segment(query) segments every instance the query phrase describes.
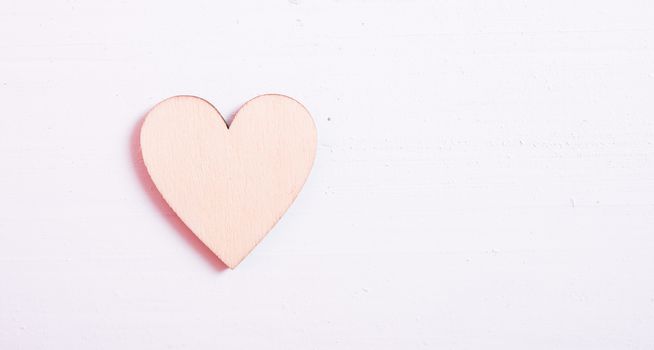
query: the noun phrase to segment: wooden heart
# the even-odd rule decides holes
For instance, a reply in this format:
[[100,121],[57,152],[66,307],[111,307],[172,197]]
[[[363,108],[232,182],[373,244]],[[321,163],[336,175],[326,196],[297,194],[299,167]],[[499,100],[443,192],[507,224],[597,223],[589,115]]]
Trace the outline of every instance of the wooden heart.
[[142,126],[140,138],[141,150],[148,173],[165,200],[190,230],[230,268],[236,267],[267,234],[290,206],[300,191],[312,167],[316,152],[317,136],[315,125],[309,113],[299,102],[283,95],[263,95],[250,100],[240,108],[229,127],[218,112],[208,101],[192,96],[175,96],[162,101],[148,113]]

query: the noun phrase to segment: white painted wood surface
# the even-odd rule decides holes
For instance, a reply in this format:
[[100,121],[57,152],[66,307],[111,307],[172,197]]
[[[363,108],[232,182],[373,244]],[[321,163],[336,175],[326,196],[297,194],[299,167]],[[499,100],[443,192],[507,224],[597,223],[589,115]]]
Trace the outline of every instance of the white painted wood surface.
[[[8,0],[0,9],[0,349],[214,349],[218,348],[269,349],[648,349],[654,347],[654,7],[650,1],[397,1],[183,2],[57,2]],[[272,91],[295,97],[310,109],[319,130],[316,166],[297,201],[257,249],[257,259],[247,259],[234,271],[225,270],[153,194],[136,163],[137,127],[150,106],[171,95],[190,94],[205,97],[230,116],[248,98]]]

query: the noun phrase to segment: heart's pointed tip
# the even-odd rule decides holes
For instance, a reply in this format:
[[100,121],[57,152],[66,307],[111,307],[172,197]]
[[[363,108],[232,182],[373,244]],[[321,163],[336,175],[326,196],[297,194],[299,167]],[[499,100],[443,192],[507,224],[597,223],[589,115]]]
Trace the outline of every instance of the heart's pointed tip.
[[228,260],[223,260],[224,264],[231,270],[235,270],[238,265],[243,261],[243,258],[239,259],[233,259],[226,261]]
[[244,260],[246,256],[235,256],[227,252],[212,244],[210,244],[202,239],[200,239],[205,245],[213,254],[217,260],[221,261],[229,270],[233,270]]

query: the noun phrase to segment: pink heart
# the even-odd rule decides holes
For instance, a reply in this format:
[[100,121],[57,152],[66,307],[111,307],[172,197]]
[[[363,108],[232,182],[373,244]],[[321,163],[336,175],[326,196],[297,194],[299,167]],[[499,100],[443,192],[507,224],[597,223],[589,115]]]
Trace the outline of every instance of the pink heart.
[[218,111],[208,101],[192,96],[175,96],[160,102],[147,115],[141,130],[140,142],[145,165],[153,181],[165,200],[190,230],[230,268],[236,267],[268,233],[292,203],[300,191],[312,167],[316,152],[317,136],[315,125],[308,111],[298,102],[286,96],[273,94],[259,96],[245,103],[236,114],[232,124],[228,127]]

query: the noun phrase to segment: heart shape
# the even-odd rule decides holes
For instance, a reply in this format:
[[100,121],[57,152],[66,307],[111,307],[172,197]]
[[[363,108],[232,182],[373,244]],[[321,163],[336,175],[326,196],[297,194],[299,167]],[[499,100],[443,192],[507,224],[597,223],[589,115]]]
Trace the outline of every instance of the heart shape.
[[236,267],[268,233],[296,198],[311,170],[316,153],[317,135],[315,125],[308,111],[298,102],[287,96],[270,94],[259,96],[243,104],[229,127],[216,108],[203,99],[192,96],[175,96],[160,102],[146,116],[140,134],[141,151],[148,173],[165,200],[190,230],[230,268]]

